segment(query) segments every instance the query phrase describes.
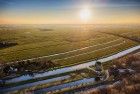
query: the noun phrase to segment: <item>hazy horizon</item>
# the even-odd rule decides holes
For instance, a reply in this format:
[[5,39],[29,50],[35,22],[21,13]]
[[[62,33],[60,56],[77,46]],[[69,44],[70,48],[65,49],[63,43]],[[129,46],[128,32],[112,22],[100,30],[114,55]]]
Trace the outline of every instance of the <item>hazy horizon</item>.
[[0,24],[140,24],[140,11],[139,13],[140,5],[140,1],[138,0],[90,0],[59,0],[61,1],[55,0],[7,0],[0,0]]

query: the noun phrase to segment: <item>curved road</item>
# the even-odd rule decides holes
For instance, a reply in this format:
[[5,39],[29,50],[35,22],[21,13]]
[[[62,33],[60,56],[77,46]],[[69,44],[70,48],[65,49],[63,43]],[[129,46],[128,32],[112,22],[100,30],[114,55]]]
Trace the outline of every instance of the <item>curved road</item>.
[[[25,75],[14,78],[8,79],[10,80],[5,80],[5,82],[9,83],[13,83],[27,80],[34,79],[47,76],[51,76],[47,74],[50,74],[47,72],[43,72],[45,73],[37,73],[33,75],[35,76]],[[94,52],[108,48],[114,47],[122,44],[126,42],[124,42],[111,46],[107,46],[107,47],[96,50],[92,51],[93,52]],[[77,56],[78,55],[76,55],[69,57],[65,58],[65,59]],[[88,53],[83,53],[81,54],[77,54],[80,55],[86,54]],[[90,53],[91,53],[91,52],[87,52]],[[65,67],[67,68],[69,67]],[[61,69],[62,69],[62,68],[61,67]],[[66,69],[66,70],[67,70],[68,69]],[[65,71],[64,70],[64,72],[65,72]],[[52,72],[52,74],[53,74],[53,73]],[[55,75],[55,74],[54,73],[54,75]]]
[[[50,71],[49,71],[42,73],[37,73],[33,76],[27,75],[23,75],[12,79],[6,80],[5,81],[9,83],[16,82],[24,81],[27,80],[34,79],[47,76],[50,76],[63,73],[69,72],[77,70],[83,69],[90,66],[94,65],[96,61],[92,61],[90,62],[89,62],[81,64],[68,67],[58,69]],[[100,59],[97,61],[105,62],[118,58],[130,53],[136,50],[140,49],[140,45],[138,46],[136,46],[131,48],[118,53],[111,56]]]
[[[77,65],[69,67],[65,67],[65,68],[58,69],[51,71],[45,72],[41,74],[37,74],[33,77],[28,75],[26,76],[22,76],[8,80],[9,82],[20,81],[25,80],[26,78],[26,80],[30,79],[34,79],[40,77],[49,76],[59,74],[73,71],[83,69],[88,67],[94,65],[96,61],[93,61],[89,62],[82,64]],[[105,62],[115,59],[116,59],[123,56],[128,54],[139,49],[140,49],[140,45],[133,47],[118,53],[111,56],[100,59],[97,61]],[[4,88],[0,91],[5,92],[9,92],[15,90],[26,88],[28,86],[25,84],[23,85],[10,88]],[[40,83],[39,81],[37,82],[30,83],[32,87],[33,86],[34,86]]]

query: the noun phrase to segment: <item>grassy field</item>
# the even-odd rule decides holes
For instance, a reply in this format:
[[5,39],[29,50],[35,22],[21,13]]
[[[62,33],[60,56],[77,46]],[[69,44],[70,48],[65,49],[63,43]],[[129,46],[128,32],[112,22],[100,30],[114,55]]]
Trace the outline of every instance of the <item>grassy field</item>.
[[63,66],[71,65],[80,63],[85,61],[89,61],[98,58],[116,53],[123,50],[133,46],[139,45],[139,43],[131,40],[116,36],[102,33],[102,31],[105,32],[109,32],[117,34],[122,34],[125,36],[139,38],[140,36],[140,30],[137,25],[133,28],[134,27],[124,26],[116,26],[116,27],[111,25],[102,27],[103,26],[85,25],[37,25],[27,25],[23,26],[23,25],[16,26],[12,26],[6,25],[8,26],[0,26],[0,41],[13,42],[17,43],[18,45],[10,47],[0,49],[0,60],[6,62],[10,62],[14,61],[40,57],[45,56],[42,60],[53,60],[54,62]]
[[[17,26],[3,25],[5,26],[0,26],[0,42],[6,42],[17,43],[17,45],[4,48],[0,48],[0,61],[4,61],[5,63],[12,62],[19,60],[31,59],[31,60],[40,61],[46,61],[51,60],[57,65],[56,68],[64,67],[78,64],[83,63],[111,55],[132,47],[135,46],[140,45],[139,39],[140,37],[140,28],[137,26],[129,27],[131,26],[119,26],[109,25],[105,26],[99,25],[95,26],[95,25],[44,25],[22,25]],[[46,76],[41,78],[28,80],[15,83],[11,83],[4,85],[7,86],[18,86],[39,81],[47,80],[52,79],[58,77],[65,76],[69,75],[71,77],[65,80],[60,80],[42,84],[33,86],[32,87],[23,89],[20,91],[17,90],[17,93],[22,92],[26,92],[39,89],[51,87],[56,86],[62,84],[68,83],[82,79],[86,78],[90,78],[94,77],[94,73],[87,69],[82,69],[84,70],[80,70],[80,72],[76,71],[52,76]],[[111,60],[107,63],[103,64],[104,68],[107,69],[112,65]],[[75,87],[71,88],[64,88],[64,91],[67,90],[75,88]],[[83,85],[79,85],[78,87],[85,86]],[[138,41],[132,40],[134,39],[138,40]],[[91,84],[93,83],[88,83]]]

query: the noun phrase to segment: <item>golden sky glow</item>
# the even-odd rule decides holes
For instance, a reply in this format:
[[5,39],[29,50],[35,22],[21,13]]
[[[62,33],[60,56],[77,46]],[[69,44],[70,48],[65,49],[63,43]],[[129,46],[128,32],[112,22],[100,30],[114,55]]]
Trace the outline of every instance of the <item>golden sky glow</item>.
[[[8,6],[3,6],[0,10],[0,24],[86,24],[115,24],[121,24],[125,23],[125,24],[129,23],[140,24],[140,14],[139,9],[140,7],[138,3],[137,5],[137,2],[133,4],[124,2],[126,3],[117,2],[117,4],[112,2],[108,3],[101,2],[99,3],[93,2],[97,0],[78,0],[77,1],[73,0],[61,0],[65,2],[58,2],[57,0],[53,0],[56,2],[52,2],[51,0],[41,1],[43,0],[39,1],[38,0],[35,2],[26,0],[23,2],[22,0],[20,1],[17,0],[17,2],[10,2]],[[107,1],[108,0],[103,0],[105,1]],[[98,0],[101,1],[103,1],[102,0]],[[85,2],[83,3],[82,1],[83,1]],[[4,2],[7,0],[3,1]],[[86,2],[89,1],[91,2]],[[117,0],[119,1],[121,0]]]

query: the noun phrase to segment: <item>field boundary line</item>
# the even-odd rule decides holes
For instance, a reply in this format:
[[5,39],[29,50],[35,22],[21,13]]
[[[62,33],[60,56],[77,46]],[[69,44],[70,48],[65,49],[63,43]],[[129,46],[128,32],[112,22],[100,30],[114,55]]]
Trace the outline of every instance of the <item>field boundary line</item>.
[[[46,46],[43,46],[39,47],[35,47],[27,49],[15,50],[19,52],[24,51],[31,49],[37,49],[45,47],[48,47]],[[101,38],[91,39],[94,40],[99,40],[107,37],[99,37]],[[59,44],[55,45],[57,44],[53,45],[49,45],[52,46],[63,45],[63,43],[61,44]],[[10,51],[10,53],[13,53],[15,51]],[[6,53],[1,54],[4,55],[8,53]],[[67,44],[69,44],[68,42]],[[87,40],[86,39],[86,41],[87,41]]]
[[[78,49],[73,50],[61,53],[49,55],[35,58],[28,59],[22,60],[20,61],[25,61],[26,62],[28,60],[33,61],[31,60],[44,59],[50,57],[61,55],[67,54],[73,52],[80,51],[81,50],[90,48],[98,46],[107,44],[112,43],[116,41],[123,39],[121,38],[117,39],[115,39],[115,40],[104,43],[102,43],[95,45],[85,47]],[[17,62],[21,62],[19,61],[15,61],[13,62],[9,62],[8,64]]]
[[[124,40],[123,42],[112,46],[109,46],[99,49],[93,51],[80,54],[69,57],[65,58],[61,58],[63,59],[62,60],[65,59],[66,59],[78,56],[86,54],[95,52],[105,49],[118,46],[124,44],[125,42]],[[56,59],[56,61],[59,60],[61,60],[61,59]]]

